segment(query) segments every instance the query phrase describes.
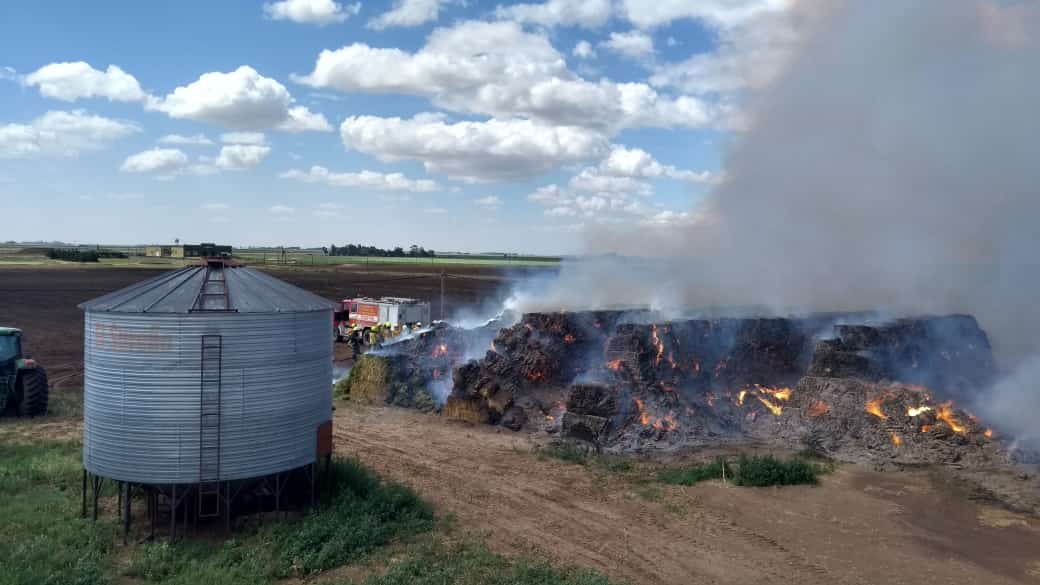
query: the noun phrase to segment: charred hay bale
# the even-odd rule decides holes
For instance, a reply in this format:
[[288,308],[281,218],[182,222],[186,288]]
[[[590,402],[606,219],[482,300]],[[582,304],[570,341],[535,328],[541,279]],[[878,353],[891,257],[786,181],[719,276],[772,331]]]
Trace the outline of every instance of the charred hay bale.
[[881,370],[878,364],[868,356],[861,352],[853,351],[848,351],[842,342],[838,340],[824,340],[817,343],[806,375],[817,377],[848,378],[859,378],[867,380],[879,380],[881,376]]
[[521,408],[517,406],[514,406],[507,410],[499,422],[500,425],[514,431],[519,431],[527,424],[528,418],[527,413]]
[[561,428],[563,436],[582,440],[594,443],[598,442],[600,438],[606,431],[609,419],[603,417],[584,414],[580,414],[568,411],[563,414]]
[[610,417],[617,413],[618,407],[616,391],[608,386],[600,384],[576,384],[571,386],[566,405],[567,411],[578,414],[592,415],[600,417]]
[[363,404],[383,404],[416,409],[427,412],[437,410],[437,403],[426,388],[427,382],[418,369],[412,367],[406,356],[381,356],[368,354],[357,360],[351,370],[343,389],[350,399]]
[[490,422],[490,419],[486,404],[482,399],[476,398],[467,398],[455,396],[450,396],[447,400],[442,410],[442,416],[451,419],[464,421],[477,424],[486,424]]

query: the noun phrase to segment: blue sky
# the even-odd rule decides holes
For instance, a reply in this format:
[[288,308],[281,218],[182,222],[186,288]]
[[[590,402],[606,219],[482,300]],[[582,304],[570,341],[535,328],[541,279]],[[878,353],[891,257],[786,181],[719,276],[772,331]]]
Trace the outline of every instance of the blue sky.
[[787,2],[772,0],[659,1],[611,0],[507,4],[428,0],[337,2],[331,0],[245,1],[219,2],[7,2],[0,5],[0,206],[20,219],[6,222],[0,239],[127,243],[212,240],[240,245],[312,245],[357,242],[386,246],[416,244],[447,250],[567,253],[582,251],[583,233],[592,227],[618,225],[640,229],[691,221],[693,208],[722,176],[722,152],[740,124],[740,94],[769,76],[781,51],[768,41]]

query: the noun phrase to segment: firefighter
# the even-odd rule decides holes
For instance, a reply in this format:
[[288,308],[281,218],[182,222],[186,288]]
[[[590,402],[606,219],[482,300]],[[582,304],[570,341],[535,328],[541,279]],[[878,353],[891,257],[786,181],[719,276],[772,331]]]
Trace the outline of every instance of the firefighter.
[[379,341],[379,327],[380,326],[376,325],[369,329],[369,345],[373,347],[377,345]]
[[349,330],[348,343],[351,349],[353,359],[355,359],[360,356],[360,332],[356,330],[356,326],[352,325]]

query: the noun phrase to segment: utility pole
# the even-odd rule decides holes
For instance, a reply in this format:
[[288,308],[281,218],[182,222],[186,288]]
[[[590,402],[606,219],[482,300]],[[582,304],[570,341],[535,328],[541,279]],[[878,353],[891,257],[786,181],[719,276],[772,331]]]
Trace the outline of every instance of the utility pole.
[[444,270],[442,269],[440,276],[440,320],[443,322],[444,318],[445,288],[445,279],[446,275]]

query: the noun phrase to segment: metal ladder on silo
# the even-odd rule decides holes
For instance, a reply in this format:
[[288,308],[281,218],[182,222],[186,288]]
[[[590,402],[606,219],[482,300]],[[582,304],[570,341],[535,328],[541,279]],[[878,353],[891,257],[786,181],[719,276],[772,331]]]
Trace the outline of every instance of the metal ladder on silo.
[[202,335],[200,373],[200,402],[199,441],[200,457],[199,466],[198,517],[215,517],[221,514],[220,467],[221,457],[221,389],[222,337],[218,335]]

